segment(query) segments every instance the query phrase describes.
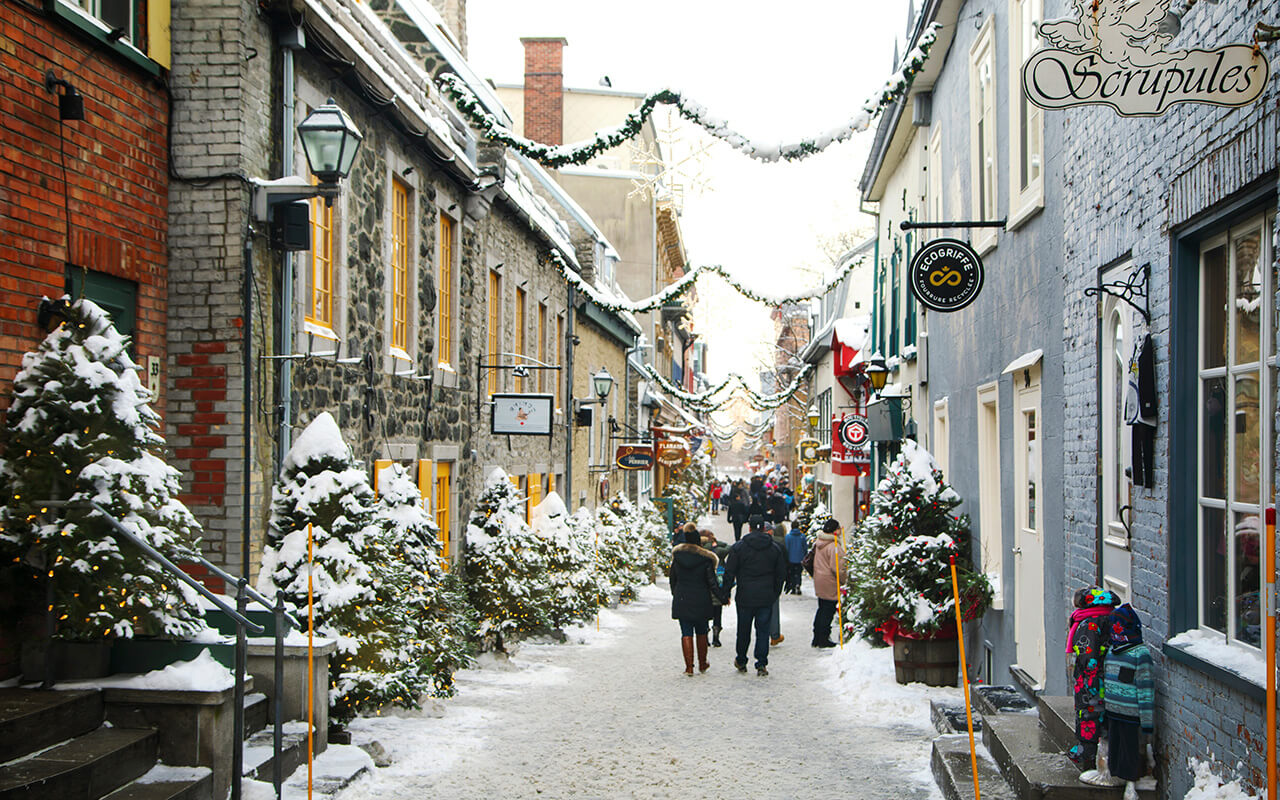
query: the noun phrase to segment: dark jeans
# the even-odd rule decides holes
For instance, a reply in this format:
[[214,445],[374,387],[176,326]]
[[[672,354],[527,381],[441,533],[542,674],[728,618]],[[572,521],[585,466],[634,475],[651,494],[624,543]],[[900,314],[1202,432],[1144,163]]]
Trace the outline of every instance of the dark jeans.
[[1129,781],[1138,781],[1145,770],[1145,762],[1140,745],[1140,724],[1138,720],[1107,713],[1109,751],[1108,756],[1108,764],[1111,776]]
[[787,590],[799,594],[801,585],[803,568],[800,562],[789,563],[788,567]]
[[740,540],[741,536],[742,528],[745,523],[738,521],[732,523],[734,531],[734,536],[735,542]]
[[712,620],[713,627],[717,629],[722,628],[722,618],[723,606],[717,604],[714,608]]
[[691,637],[695,635],[706,635],[708,631],[708,619],[678,619],[682,636],[687,637]]
[[819,599],[813,623],[813,643],[830,641],[830,633],[831,625],[837,609],[837,604],[835,600],[829,600]]
[[773,613],[772,605],[754,608],[744,608],[740,604],[737,608],[736,663],[746,665],[748,645],[750,644],[753,626],[756,638],[754,649],[755,666],[759,668],[767,665],[768,658],[770,630]]

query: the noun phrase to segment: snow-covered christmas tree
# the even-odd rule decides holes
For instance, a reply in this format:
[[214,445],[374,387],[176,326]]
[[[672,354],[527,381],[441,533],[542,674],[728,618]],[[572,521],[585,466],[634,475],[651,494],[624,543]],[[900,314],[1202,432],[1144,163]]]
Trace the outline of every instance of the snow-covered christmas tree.
[[[56,637],[80,640],[150,634],[187,637],[204,627],[194,593],[142,554],[134,544],[117,540],[105,517],[82,503],[93,500],[126,529],[175,562],[196,556],[199,525],[180,499],[180,474],[159,457],[164,442],[155,429],[161,420],[150,406],[150,393],[138,382],[138,368],[128,353],[128,340],[116,330],[106,313],[90,300],[78,299],[66,309],[63,323],[23,360],[5,422],[0,478],[4,499],[0,512],[0,552],[34,585],[30,596],[43,597],[45,582],[52,582]],[[46,500],[69,501],[69,507],[47,505]]]
[[532,527],[534,534],[543,540],[549,572],[549,585],[556,602],[548,609],[548,623],[555,628],[586,619],[595,613],[600,601],[601,591],[596,579],[591,548],[569,527],[567,509],[557,493],[552,491],[532,512]]
[[949,561],[955,555],[963,615],[967,620],[981,615],[991,603],[991,589],[984,576],[972,568],[968,517],[951,514],[962,500],[946,482],[930,454],[912,440],[905,440],[902,451],[872,495],[872,512],[851,532],[848,544],[850,591],[845,616],[849,632],[878,641],[899,634],[924,638],[937,633],[948,624],[954,625],[954,603]]
[[524,500],[502,470],[494,469],[487,477],[485,486],[469,518],[466,536],[467,548],[464,566],[464,576],[468,600],[480,617],[479,633],[485,645],[500,650],[504,649],[504,641],[512,636],[549,627],[550,609],[555,601],[548,574],[549,566],[542,543],[525,521],[523,513]]

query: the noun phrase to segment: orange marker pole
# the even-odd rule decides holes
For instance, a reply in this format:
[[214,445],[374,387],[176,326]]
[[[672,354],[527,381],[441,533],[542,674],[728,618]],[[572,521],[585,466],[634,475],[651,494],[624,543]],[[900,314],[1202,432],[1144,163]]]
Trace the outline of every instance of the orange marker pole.
[[1266,538],[1264,550],[1264,573],[1266,580],[1264,587],[1264,603],[1266,611],[1266,621],[1265,644],[1267,681],[1266,688],[1267,764],[1267,800],[1276,800],[1277,778],[1276,748],[1277,744],[1276,705],[1276,609],[1275,526],[1275,506],[1265,509],[1265,524]]
[[308,523],[308,648],[307,671],[307,710],[308,718],[307,741],[307,767],[308,771],[307,790],[308,800],[312,798],[313,777],[314,729],[314,623],[313,578],[314,542],[312,534],[312,524]]
[[953,590],[961,669],[964,692],[969,742],[971,758],[971,767],[973,778],[975,800],[980,800],[980,794],[978,782],[978,774],[972,712],[970,702],[970,694],[967,676],[967,669],[958,582],[954,554],[950,558],[950,570]]
[[839,645],[843,650],[844,642],[842,604],[843,586],[844,582],[840,564],[840,556],[843,549],[843,543],[842,538],[843,528],[837,528],[837,546],[836,555],[837,577],[837,604],[838,608],[837,615],[838,623]]

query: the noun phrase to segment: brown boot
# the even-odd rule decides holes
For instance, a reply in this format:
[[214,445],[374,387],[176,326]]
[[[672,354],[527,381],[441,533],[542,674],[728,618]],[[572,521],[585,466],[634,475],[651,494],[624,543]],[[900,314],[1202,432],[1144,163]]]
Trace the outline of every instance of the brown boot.
[[699,672],[704,673],[709,669],[708,656],[708,638],[706,634],[699,634],[696,638],[696,643],[699,666]]
[[682,648],[685,666],[685,674],[691,676],[694,674],[694,641],[693,637],[686,636],[681,638]]

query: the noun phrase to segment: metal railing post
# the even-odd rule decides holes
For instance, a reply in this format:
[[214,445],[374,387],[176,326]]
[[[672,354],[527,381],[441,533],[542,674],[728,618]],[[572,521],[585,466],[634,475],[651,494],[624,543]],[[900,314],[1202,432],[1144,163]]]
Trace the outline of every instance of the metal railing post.
[[[233,741],[231,800],[241,800],[244,763],[245,712],[244,706],[245,694],[245,676],[247,656],[247,631],[243,622],[237,622],[235,658],[235,690],[233,716]],[[242,619],[246,619],[248,596],[246,592],[247,580],[242,575],[237,582],[236,610]]]
[[282,761],[281,757],[283,741],[283,708],[284,674],[283,661],[284,657],[285,609],[283,592],[278,592],[274,611],[275,617],[275,652],[274,656],[273,741],[274,762],[272,778],[277,800],[282,800]]

